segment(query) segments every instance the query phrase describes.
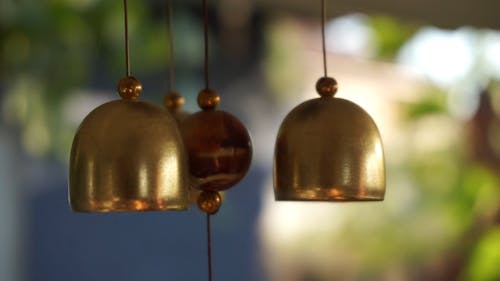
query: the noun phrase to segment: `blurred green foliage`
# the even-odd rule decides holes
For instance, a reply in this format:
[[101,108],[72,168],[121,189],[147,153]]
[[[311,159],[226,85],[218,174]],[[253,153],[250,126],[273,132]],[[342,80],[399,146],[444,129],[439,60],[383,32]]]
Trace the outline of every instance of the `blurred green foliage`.
[[414,25],[402,22],[390,17],[379,15],[370,17],[370,23],[375,35],[375,43],[377,47],[377,56],[384,59],[392,59],[405,42],[419,29],[418,25]]
[[291,95],[295,95],[298,88],[301,83],[302,70],[297,67],[297,60],[302,57],[298,47],[303,40],[293,30],[297,28],[298,23],[285,18],[277,18],[274,22],[269,25],[270,27],[267,31],[265,41],[267,43],[265,47],[267,52],[263,70],[267,80],[268,86],[272,94],[272,97],[276,98],[278,103],[285,102]]
[[405,117],[408,120],[414,120],[426,116],[430,114],[436,114],[443,113],[447,111],[446,102],[446,94],[439,90],[438,89],[429,87],[425,96],[417,103],[407,107],[405,113]]
[[495,281],[500,280],[500,272],[499,268],[500,264],[500,227],[491,228],[481,239],[475,248],[463,280],[486,281]]
[[[2,92],[3,119],[9,124],[20,128],[21,139],[28,152],[36,156],[56,155],[66,162],[73,132],[78,124],[70,123],[64,115],[64,103],[76,92],[103,86],[103,81],[110,81],[104,86],[107,92],[113,93],[116,82],[124,73],[123,1],[83,0],[54,0],[46,1],[24,0],[17,1],[5,0],[0,2],[0,88]],[[153,16],[150,5],[145,5],[143,1],[129,1],[129,21],[132,73],[138,78],[163,71],[168,63],[167,33],[164,19]],[[198,47],[193,49],[192,38],[199,34],[197,23],[189,13],[179,11],[183,18],[179,25],[184,32],[179,32],[175,26],[179,48],[176,53],[182,58],[190,58],[185,62],[198,65],[201,60],[201,52]],[[185,48],[187,40],[191,42],[189,48]],[[157,89],[159,95],[165,89]],[[193,51],[200,55],[192,55]]]

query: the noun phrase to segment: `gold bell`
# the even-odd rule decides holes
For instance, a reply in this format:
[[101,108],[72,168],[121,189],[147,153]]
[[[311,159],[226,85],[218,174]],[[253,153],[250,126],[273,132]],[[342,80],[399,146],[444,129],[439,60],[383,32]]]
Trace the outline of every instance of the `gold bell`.
[[325,77],[319,80],[316,86],[318,92],[322,97],[310,100],[299,105],[288,114],[282,124],[278,133],[275,149],[274,170],[274,188],[276,200],[303,201],[379,201],[384,199],[385,191],[385,168],[382,142],[377,127],[372,119],[362,108],[351,102],[343,99],[333,97],[337,90],[337,83],[333,78]]
[[142,88],[139,82],[133,76],[121,79],[118,89],[123,99],[106,103],[93,110],[82,122],[74,138],[70,157],[69,194],[70,204],[73,210],[79,212],[111,212],[185,210],[188,205],[187,159],[181,136],[176,122],[172,116],[160,107],[136,99]]

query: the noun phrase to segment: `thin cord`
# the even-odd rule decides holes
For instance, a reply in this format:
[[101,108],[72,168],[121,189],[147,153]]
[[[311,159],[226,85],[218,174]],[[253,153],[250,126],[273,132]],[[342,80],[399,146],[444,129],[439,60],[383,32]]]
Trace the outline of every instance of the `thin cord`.
[[172,92],[174,87],[174,46],[173,41],[174,41],[172,29],[172,2],[171,0],[167,0],[167,12],[166,10],[167,15],[166,18],[167,22],[168,42],[169,46],[168,61],[169,59],[168,70],[168,92]]
[[324,76],[327,77],[327,65],[326,50],[325,35],[325,31],[326,11],[326,7],[325,0],[321,0],[321,14],[322,12],[321,19],[322,38],[323,58],[324,72]]
[[211,278],[213,277],[212,268],[212,259],[211,240],[211,225],[210,220],[211,216],[208,212],[207,214],[206,221],[207,241],[207,245],[208,265],[208,280],[210,281],[214,280]]
[[203,0],[203,4],[204,32],[204,49],[205,63],[204,67],[205,83],[205,89],[209,89],[209,50],[208,29],[208,15],[207,0]]
[[129,46],[128,17],[128,9],[127,0],[125,0],[123,1],[124,9],[124,22],[125,42],[125,54],[126,72],[126,76],[130,76],[130,57]]

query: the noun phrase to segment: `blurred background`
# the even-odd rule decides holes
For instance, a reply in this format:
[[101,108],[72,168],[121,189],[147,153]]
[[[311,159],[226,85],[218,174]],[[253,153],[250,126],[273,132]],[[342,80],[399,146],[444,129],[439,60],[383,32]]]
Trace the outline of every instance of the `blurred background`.
[[[254,158],[250,172],[240,184],[227,192],[224,205],[213,221],[215,280],[264,281],[295,281],[368,280],[392,281],[419,280],[500,280],[500,2],[489,0],[424,1],[348,0],[328,1],[327,46],[330,75],[339,80],[339,95],[363,106],[378,124],[385,146],[388,184],[384,203],[275,203],[272,192],[272,158],[275,138],[281,121],[290,110],[304,100],[315,97],[314,84],[322,74],[319,1],[291,0],[218,0],[210,6],[211,77],[213,87],[222,94],[221,107],[242,119],[253,136]],[[113,280],[134,281],[155,280],[206,280],[205,216],[194,207],[189,212],[122,214],[72,214],[66,198],[69,152],[73,136],[82,119],[96,106],[118,97],[114,87],[124,71],[122,2],[97,0],[1,0],[0,11],[0,281]],[[186,98],[185,110],[196,112],[196,94],[203,86],[203,58],[201,4],[197,1],[174,1],[175,62],[168,61],[165,2],[158,0],[129,0],[132,73],[144,83],[143,98],[160,105],[167,88],[167,65],[175,63],[175,86]]]

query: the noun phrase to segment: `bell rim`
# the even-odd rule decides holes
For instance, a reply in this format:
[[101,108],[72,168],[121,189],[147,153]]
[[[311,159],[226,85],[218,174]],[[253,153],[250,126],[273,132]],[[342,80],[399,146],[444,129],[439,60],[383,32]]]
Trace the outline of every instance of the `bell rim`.
[[71,204],[71,208],[72,212],[77,213],[89,213],[87,214],[96,213],[104,214],[113,213],[134,213],[157,212],[174,211],[178,211],[180,212],[189,210],[189,206],[185,206],[177,208],[175,207],[161,208],[139,209],[141,210],[121,209],[115,209],[111,210],[105,209],[80,208],[79,208],[72,205]]
[[341,203],[346,202],[344,203],[361,202],[378,202],[385,201],[385,196],[379,197],[354,197],[332,198],[303,198],[292,196],[282,196],[275,194],[275,201],[292,202],[323,202],[328,203],[326,202],[337,203]]

